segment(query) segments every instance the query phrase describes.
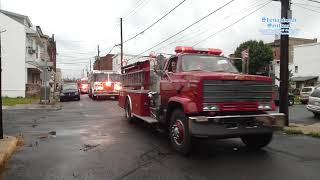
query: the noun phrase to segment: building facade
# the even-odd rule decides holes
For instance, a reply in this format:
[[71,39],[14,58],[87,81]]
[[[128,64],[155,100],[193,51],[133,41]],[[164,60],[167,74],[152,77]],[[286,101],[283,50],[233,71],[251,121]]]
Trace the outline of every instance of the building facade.
[[113,61],[112,57],[115,55],[111,54],[107,54],[106,56],[102,57],[101,57],[98,59],[96,59],[93,65],[93,70],[112,70],[112,62],[113,64],[112,60]]
[[294,61],[292,69],[293,77],[292,79],[295,83],[296,88],[301,88],[305,86],[314,86],[318,84],[319,83],[320,71],[320,43],[313,43],[311,44],[307,44],[294,46]]
[[[273,54],[273,62],[270,63],[270,73],[274,78],[274,84],[279,86],[280,84],[280,80],[279,82],[280,76],[280,39],[275,39],[274,42],[268,43],[267,44],[272,48]],[[289,40],[289,67],[288,67],[292,74],[291,75],[295,76],[294,69],[295,65],[294,64],[295,59],[294,58],[294,46],[308,44],[316,43],[317,41],[317,39],[310,39],[300,38],[290,37]],[[295,83],[291,86],[295,87]]]
[[[48,51],[48,47],[54,44],[54,50],[55,49],[55,41],[43,34],[39,26],[35,27],[27,16],[7,11],[1,10],[0,17],[0,23],[1,31],[5,31],[1,34],[2,54],[2,95],[10,97],[22,97],[35,95],[39,95],[41,84],[42,86],[45,81],[44,77],[52,77],[49,73],[44,76],[47,70],[52,71],[54,67],[53,59],[55,62],[56,49],[50,54]],[[44,67],[48,65],[49,68]]]
[[[289,63],[293,63],[293,57],[294,51],[293,47],[297,45],[301,45],[306,44],[315,43],[317,42],[317,38],[313,39],[300,38],[290,37],[289,40]],[[275,39],[274,42],[268,43],[267,44],[272,48],[273,52],[274,60],[280,60],[280,39]]]

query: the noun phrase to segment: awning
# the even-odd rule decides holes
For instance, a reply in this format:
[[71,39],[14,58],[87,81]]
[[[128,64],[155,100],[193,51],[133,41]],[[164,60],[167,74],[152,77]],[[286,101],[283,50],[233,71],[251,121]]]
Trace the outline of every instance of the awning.
[[318,78],[318,76],[298,76],[296,77],[292,77],[292,81],[297,82],[302,82],[315,79],[317,80]]

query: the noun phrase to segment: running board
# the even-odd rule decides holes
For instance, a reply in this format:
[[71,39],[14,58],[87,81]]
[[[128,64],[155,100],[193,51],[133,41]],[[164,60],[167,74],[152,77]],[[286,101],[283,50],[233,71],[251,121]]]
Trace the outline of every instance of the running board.
[[132,115],[147,122],[148,123],[158,123],[158,120],[155,119],[148,116],[140,116],[133,113]]

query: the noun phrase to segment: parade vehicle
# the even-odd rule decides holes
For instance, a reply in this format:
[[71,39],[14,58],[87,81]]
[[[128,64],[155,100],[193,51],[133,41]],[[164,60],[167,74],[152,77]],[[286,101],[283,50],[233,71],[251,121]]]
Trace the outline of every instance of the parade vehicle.
[[88,96],[94,100],[102,98],[106,98],[110,97],[115,99],[118,98],[119,92],[120,89],[121,91],[120,74],[114,71],[101,70],[95,70],[90,73],[90,74],[88,78],[89,87],[88,92]]
[[59,95],[60,101],[61,102],[68,100],[75,100],[80,101],[80,92],[77,84],[75,83],[69,83],[62,85],[62,87]]
[[78,86],[80,90],[81,94],[89,93],[88,92],[88,86],[89,88],[88,82],[88,78],[81,78],[78,82]]
[[272,80],[270,77],[251,75],[239,73],[230,60],[221,55],[222,51],[218,49],[195,49],[192,47],[184,47],[178,46],[175,50],[176,54],[167,59],[160,55],[145,61],[135,63],[122,67],[122,82],[123,88],[120,92],[119,99],[119,106],[123,108],[125,112],[125,117],[127,121],[131,122],[137,119],[143,120],[149,123],[156,123],[168,129],[169,134],[172,147],[177,151],[183,154],[189,154],[191,149],[194,138],[241,138],[244,144],[249,148],[257,150],[269,144],[272,139],[274,128],[280,128],[284,126],[284,121],[283,114],[277,113],[270,113],[276,109],[272,96]]

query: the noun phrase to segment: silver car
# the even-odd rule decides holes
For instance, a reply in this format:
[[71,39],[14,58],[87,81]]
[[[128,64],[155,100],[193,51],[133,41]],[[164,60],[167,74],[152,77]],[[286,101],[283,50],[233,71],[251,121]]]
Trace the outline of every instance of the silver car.
[[314,112],[312,113],[316,116],[319,116],[320,114],[320,88],[318,88],[314,90],[310,96],[309,99],[308,103],[307,108],[309,111]]

